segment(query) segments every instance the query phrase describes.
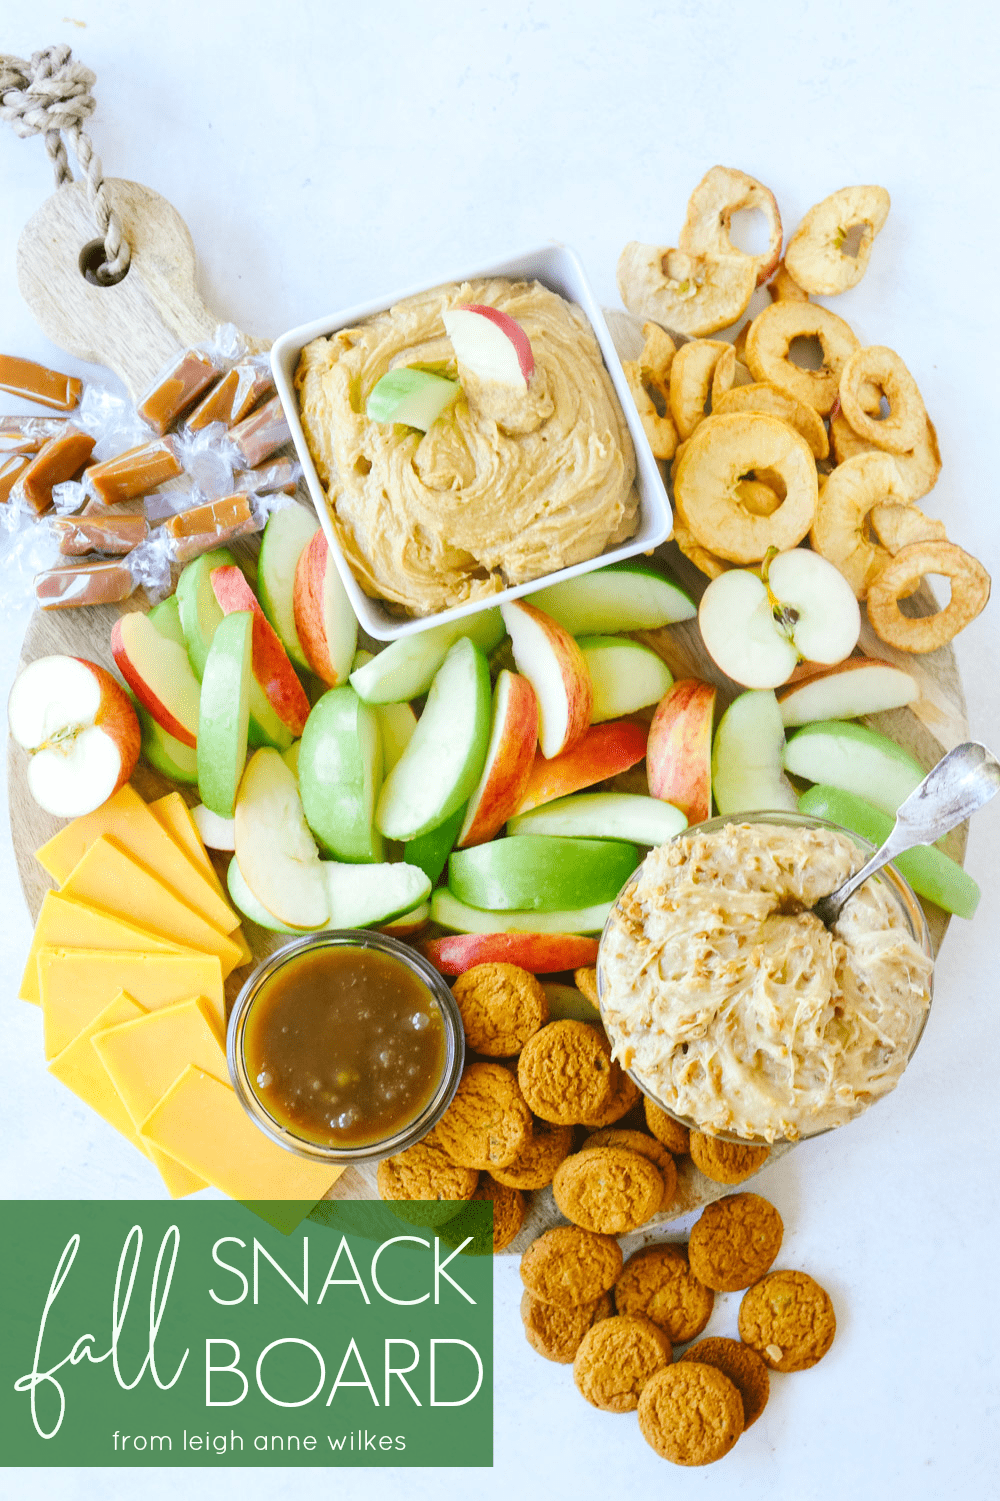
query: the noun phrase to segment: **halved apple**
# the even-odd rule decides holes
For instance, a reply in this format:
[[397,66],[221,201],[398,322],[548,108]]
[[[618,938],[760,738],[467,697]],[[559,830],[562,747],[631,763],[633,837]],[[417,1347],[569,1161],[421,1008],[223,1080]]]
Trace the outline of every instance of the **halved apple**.
[[7,709],[10,734],[29,754],[27,777],[29,791],[38,805],[54,816],[72,818],[95,810],[127,782],[138,759],[141,741],[140,725],[128,695],[106,669],[84,659],[61,655],[39,657],[22,670],[11,689]]
[[917,761],[887,736],[851,721],[828,720],[809,724],[797,730],[789,740],[783,756],[786,771],[812,782],[828,784],[872,802],[884,812],[894,815],[901,804],[923,779],[925,771]]
[[192,747],[196,746],[199,714],[200,685],[192,670],[185,650],[167,636],[162,635],[142,610],[121,615],[112,628],[111,647],[116,665],[130,688],[160,727],[183,744]]
[[294,503],[272,512],[264,529],[258,565],[257,590],[262,609],[278,635],[290,659],[295,666],[305,671],[311,670],[296,629],[294,613],[294,591],[296,570],[301,554],[319,528],[317,516],[310,508]]
[[499,609],[491,608],[394,641],[361,667],[351,672],[351,683],[362,699],[371,704],[383,704],[408,701],[427,692],[437,672],[455,641],[465,636],[488,655],[504,637],[505,628]]
[[237,791],[247,757],[249,710],[249,688],[252,671],[253,615],[247,610],[226,616],[218,625],[206,660],[201,689],[198,741],[198,786],[203,805],[219,818],[229,820],[234,814]]
[[712,772],[711,767],[713,722],[716,693],[714,685],[695,679],[678,679],[658,705],[650,727],[646,753],[648,785],[652,796],[681,809],[691,825],[707,820],[711,813]]
[[383,855],[382,835],[373,826],[374,805],[382,784],[382,744],[375,710],[360,700],[348,683],[326,692],[313,707],[302,735],[297,768],[300,794],[307,822],[323,850],[344,862],[381,862]]
[[494,691],[492,724],[485,762],[479,782],[471,796],[457,842],[460,849],[492,839],[520,803],[533,765],[538,732],[538,711],[534,690],[526,678],[503,669],[499,674]]
[[593,684],[593,705],[590,722],[594,724],[635,712],[658,702],[673,684],[673,677],[665,662],[648,647],[627,637],[597,635],[578,638],[577,643],[582,653]]
[[517,838],[499,839],[464,850],[457,850],[450,856],[448,886],[458,900],[470,906],[494,911],[506,909],[548,911],[582,908],[613,900],[639,862],[638,848],[631,843],[529,834]]
[[489,734],[490,682],[488,661],[466,636],[454,642],[433,681],[427,701],[411,741],[384,784],[376,812],[376,825],[387,838],[410,840],[440,824],[466,802],[478,782],[485,759]]
[[262,688],[271,707],[293,738],[301,735],[309,712],[308,698],[277,635],[265,616],[252,590],[237,566],[215,568],[210,572],[211,587],[224,614],[249,610],[253,615],[253,675]]
[[849,719],[904,706],[919,697],[919,687],[913,676],[891,663],[864,657],[851,657],[841,663],[796,679],[776,692],[784,726],[793,727],[820,720]]
[[516,599],[501,605],[501,612],[511,640],[513,654],[518,669],[531,683],[538,701],[539,747],[543,756],[549,759],[574,748],[590,725],[593,706],[593,687],[583,654],[572,636],[554,620],[523,599]]
[[712,758],[712,782],[718,813],[725,816],[758,810],[795,811],[798,806],[795,792],[782,770],[782,758],[785,747],[783,725],[774,692],[752,689],[736,698],[723,715],[716,732]]
[[381,423],[401,423],[427,432],[447,407],[453,403],[461,391],[460,383],[419,368],[402,366],[387,371],[376,383],[368,396],[365,412],[370,421]]
[[658,845],[673,837],[687,826],[685,815],[677,807],[653,797],[625,793],[600,792],[575,794],[549,802],[511,819],[506,827],[509,836],[532,834],[607,840],[622,840],[651,847]]
[[261,748],[250,758],[241,781],[235,807],[235,856],[241,876],[253,897],[277,921],[300,931],[325,927],[329,918],[329,897],[321,862],[303,813],[295,776],[278,751],[272,748]]
[[459,363],[481,379],[524,391],[534,371],[535,363],[529,338],[519,323],[508,314],[494,307],[478,304],[467,304],[443,312],[443,322]]
[[485,934],[507,933],[554,934],[589,934],[601,932],[613,904],[611,900],[581,909],[542,912],[534,909],[516,910],[488,910],[473,907],[459,901],[447,887],[438,887],[431,896],[431,913],[433,921],[459,932]]
[[628,559],[531,592],[530,602],[557,621],[574,636],[654,629],[696,616],[697,609],[690,597],[666,576],[658,566],[643,559]]
[[536,974],[559,973],[594,964],[597,956],[597,939],[566,933],[553,934],[532,931],[520,932],[461,933],[425,941],[420,947],[424,955],[441,973],[455,976],[483,963],[510,963]]
[[645,726],[625,719],[590,727],[573,748],[550,760],[538,753],[516,814],[520,815],[540,805],[581,790],[626,771],[643,759],[646,753],[647,733]]
[[323,532],[318,529],[300,554],[294,577],[293,601],[294,623],[302,650],[311,671],[331,687],[344,683],[350,673],[357,642],[358,622]]

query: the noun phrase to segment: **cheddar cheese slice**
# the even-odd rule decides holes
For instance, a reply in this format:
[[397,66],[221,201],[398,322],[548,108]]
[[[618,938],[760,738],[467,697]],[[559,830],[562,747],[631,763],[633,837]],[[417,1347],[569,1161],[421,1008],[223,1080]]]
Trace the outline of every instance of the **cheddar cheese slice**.
[[154,1010],[200,994],[210,1005],[219,1036],[225,1031],[225,1009],[222,970],[217,956],[209,955],[115,952],[95,950],[42,948],[37,959],[40,998],[43,1012],[46,1058],[53,1058],[123,990],[145,1010]]
[[93,1046],[136,1127],[140,1126],[188,1064],[193,1064],[223,1083],[228,1083],[226,1056],[215,1030],[215,1019],[209,1004],[199,997],[149,1012],[135,1019],[127,1018],[94,1036]]
[[193,951],[140,926],[55,891],[48,891],[43,899],[19,992],[19,998],[35,1004],[39,1002],[37,956],[41,947],[76,948],[155,953],[189,953]]
[[312,1205],[324,1196],[343,1170],[292,1155],[263,1134],[246,1114],[233,1088],[190,1064],[142,1124],[141,1135],[151,1144],[161,1148],[224,1193],[237,1200],[302,1200]]
[[144,1009],[124,992],[120,992],[50,1062],[49,1071],[149,1157],[148,1145],[139,1138],[135,1123],[93,1047],[91,1040],[95,1032],[140,1018]]
[[95,840],[71,872],[63,887],[63,893],[148,927],[164,938],[218,957],[227,976],[240,961],[240,948],[235,942],[165,886],[142,865],[133,859],[108,835]]
[[[179,792],[173,792],[149,804],[149,809],[175,841],[213,884],[221,895],[225,895],[223,886],[200,835],[190,809]],[[247,964],[253,961],[253,955],[240,926],[229,934],[240,947],[242,956],[240,964]]]
[[95,811],[75,819],[36,852],[36,856],[45,869],[63,886],[82,858],[101,837],[109,837],[134,860],[140,863],[174,893],[225,934],[239,926],[240,919],[218,889],[167,831],[130,784],[126,784]]

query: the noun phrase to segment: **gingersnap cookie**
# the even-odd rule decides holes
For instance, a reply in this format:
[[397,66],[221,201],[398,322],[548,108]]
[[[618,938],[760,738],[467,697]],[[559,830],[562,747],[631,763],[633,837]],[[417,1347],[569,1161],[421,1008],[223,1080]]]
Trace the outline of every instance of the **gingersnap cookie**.
[[537,1300],[566,1307],[592,1303],[613,1287],[622,1270],[622,1252],[614,1237],[595,1234],[574,1226],[560,1226],[544,1233],[527,1248],[521,1259],[520,1274],[525,1287]]
[[704,1465],[720,1459],[732,1448],[744,1427],[742,1400],[736,1387],[721,1371],[710,1365],[692,1361],[675,1363],[653,1376],[644,1388],[639,1400],[638,1417],[640,1433],[657,1454],[673,1463],[688,1466]]
[[487,1173],[483,1175],[472,1197],[474,1200],[491,1201],[493,1205],[493,1249],[495,1253],[505,1248],[516,1236],[523,1225],[525,1214],[525,1203],[523,1195],[518,1189],[501,1183]]
[[659,1209],[664,1197],[664,1181],[656,1165],[640,1154],[621,1147],[599,1147],[567,1157],[557,1170],[552,1185],[553,1198],[561,1213],[575,1224],[594,1232],[613,1235],[627,1233],[643,1224]]
[[640,1089],[615,1060],[611,1062],[611,1092],[605,1106],[594,1114],[581,1119],[581,1123],[594,1128],[602,1128],[610,1126],[624,1117],[637,1105],[642,1097]]
[[456,1164],[440,1146],[423,1140],[402,1152],[379,1161],[377,1169],[377,1186],[382,1200],[468,1200],[472,1198],[479,1180],[478,1171]]
[[717,1337],[699,1341],[693,1345],[680,1357],[680,1361],[694,1361],[709,1365],[721,1371],[736,1387],[742,1399],[744,1416],[744,1430],[750,1427],[758,1418],[766,1405],[769,1395],[769,1375],[767,1367],[757,1352],[739,1340]]
[[526,1338],[535,1351],[550,1361],[566,1364],[572,1363],[583,1338],[589,1329],[601,1320],[610,1319],[615,1311],[610,1293],[606,1292],[593,1302],[566,1307],[542,1302],[525,1290],[522,1296],[520,1310]]
[[653,1375],[671,1364],[672,1348],[667,1335],[648,1319],[638,1315],[627,1315],[605,1320],[593,1326],[583,1337],[573,1363],[574,1382],[586,1400],[600,1410],[619,1413],[636,1410],[642,1390]]
[[585,1140],[579,1150],[584,1151],[603,1146],[617,1146],[636,1151],[645,1156],[657,1166],[664,1181],[664,1196],[661,1208],[665,1207],[674,1197],[677,1183],[677,1173],[674,1159],[661,1142],[639,1130],[613,1127],[593,1131]]
[[525,1045],[518,1060],[517,1075],[521,1090],[532,1111],[543,1119],[556,1124],[571,1124],[594,1119],[612,1099],[612,1063],[609,1043],[600,1029],[587,1023],[566,1019],[549,1023],[531,1037]]
[[557,1126],[536,1119],[533,1123],[533,1132],[515,1158],[503,1167],[494,1167],[492,1173],[498,1182],[522,1190],[537,1190],[550,1184],[557,1168],[571,1150],[573,1139],[573,1126]]
[[770,1147],[732,1143],[704,1133],[692,1131],[690,1135],[690,1154],[695,1166],[707,1177],[720,1184],[734,1185],[743,1181],[761,1168],[768,1158]]
[[530,1036],[541,1028],[549,1019],[548,1000],[541,984],[534,975],[516,965],[504,963],[486,963],[472,967],[455,980],[452,993],[461,1014],[467,1043],[472,1050],[490,1057],[508,1057],[518,1053]]
[[633,1313],[647,1316],[666,1333],[674,1345],[685,1343],[699,1335],[709,1321],[714,1304],[714,1292],[703,1284],[691,1271],[684,1247],[673,1242],[644,1247],[633,1254],[626,1263],[615,1285],[615,1303],[620,1314]]
[[496,1063],[474,1063],[466,1066],[453,1100],[434,1130],[435,1138],[455,1162],[467,1167],[489,1171],[512,1162],[530,1138],[532,1127],[531,1114],[512,1071]]
[[786,1373],[811,1368],[826,1354],[835,1338],[836,1322],[832,1302],[825,1290],[808,1274],[798,1271],[780,1271],[771,1273],[746,1292],[740,1306],[738,1324],[740,1338],[758,1353],[771,1369]]
[[690,1149],[690,1134],[689,1129],[676,1121],[646,1096],[643,1101],[646,1123],[653,1136],[675,1155],[687,1155]]
[[748,1287],[763,1278],[779,1252],[783,1234],[783,1224],[780,1214],[765,1198],[749,1192],[728,1196],[707,1205],[690,1233],[688,1251],[691,1269],[702,1282],[716,1291],[732,1291]]
[[573,976],[576,987],[596,1009],[599,1004],[598,999],[597,976],[596,966],[576,968]]

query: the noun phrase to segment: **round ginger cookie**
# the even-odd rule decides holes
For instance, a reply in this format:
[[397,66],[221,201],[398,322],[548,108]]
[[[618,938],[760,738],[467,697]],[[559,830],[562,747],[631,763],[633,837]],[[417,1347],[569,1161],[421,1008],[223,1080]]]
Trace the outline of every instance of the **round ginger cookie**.
[[827,1353],[834,1339],[836,1323],[832,1302],[825,1290],[808,1274],[798,1271],[779,1271],[771,1273],[746,1292],[740,1306],[738,1324],[741,1339],[759,1354],[770,1368],[784,1373],[809,1369]]
[[739,1184],[762,1167],[770,1154],[770,1147],[732,1143],[704,1133],[692,1131],[690,1135],[690,1155],[695,1165],[705,1176],[718,1183],[729,1185]]
[[646,1123],[653,1136],[675,1155],[687,1155],[690,1150],[690,1133],[687,1127],[683,1126],[650,1100],[648,1096],[644,1096],[643,1101]]
[[530,1037],[549,1020],[548,1000],[540,982],[532,974],[516,965],[504,963],[485,963],[469,968],[454,981],[452,993],[461,1014],[467,1043],[471,1050],[489,1057],[509,1057],[518,1053]]
[[589,966],[576,969],[573,976],[576,987],[595,1008],[599,1009],[596,966]]
[[550,1184],[557,1168],[572,1148],[573,1130],[572,1126],[554,1126],[547,1122],[534,1121],[532,1135],[514,1159],[503,1167],[494,1167],[492,1173],[498,1182],[522,1190],[537,1190]]
[[531,1114],[513,1073],[498,1063],[472,1063],[465,1068],[456,1093],[446,1112],[434,1129],[435,1138],[454,1161],[466,1167],[489,1171],[512,1162],[530,1138],[532,1127]]
[[619,1313],[634,1313],[646,1316],[663,1329],[674,1345],[686,1343],[702,1332],[711,1316],[715,1294],[692,1273],[684,1247],[673,1242],[644,1247],[633,1254],[626,1263],[615,1287],[615,1301]]
[[593,1302],[566,1307],[539,1301],[526,1290],[522,1296],[520,1310],[526,1338],[534,1350],[545,1358],[556,1363],[571,1364],[582,1340],[589,1329],[599,1321],[612,1318],[615,1309],[610,1293],[606,1292]]
[[639,1130],[612,1127],[595,1131],[586,1138],[580,1150],[585,1151],[604,1146],[622,1147],[637,1152],[646,1157],[656,1165],[664,1181],[664,1194],[661,1209],[673,1199],[677,1184],[677,1170],[673,1157],[661,1142]]
[[377,1169],[377,1186],[382,1200],[471,1200],[478,1184],[479,1171],[456,1164],[440,1146],[425,1140],[418,1142],[403,1152],[379,1161]]
[[493,1205],[493,1249],[495,1253],[505,1248],[516,1236],[523,1225],[525,1214],[525,1203],[523,1195],[518,1189],[501,1183],[487,1173],[481,1178],[478,1186],[472,1196],[473,1200],[491,1201]]
[[731,1380],[740,1393],[744,1412],[744,1429],[748,1428],[758,1419],[768,1400],[770,1383],[767,1366],[755,1350],[739,1340],[721,1337],[716,1337],[699,1341],[693,1345],[680,1357],[680,1361],[695,1361],[715,1367]]
[[669,1365],[672,1359],[672,1347],[666,1335],[647,1318],[627,1314],[595,1324],[583,1337],[573,1363],[574,1381],[579,1391],[590,1404],[604,1411],[620,1413],[637,1410],[641,1392],[652,1376]]
[[658,1455],[673,1463],[688,1466],[704,1465],[722,1458],[732,1448],[744,1427],[742,1400],[736,1387],[719,1369],[703,1363],[679,1361],[654,1375],[645,1387],[639,1400],[638,1419],[641,1434]]
[[642,1097],[640,1089],[615,1060],[611,1063],[611,1093],[604,1107],[595,1113],[581,1120],[581,1124],[598,1129],[608,1127],[620,1120],[634,1108]]
[[613,1287],[622,1270],[622,1253],[617,1241],[611,1236],[595,1234],[574,1226],[558,1226],[538,1237],[523,1254],[520,1267],[521,1280],[532,1296],[540,1301],[568,1307],[594,1302]]
[[688,1251],[691,1269],[700,1280],[715,1291],[733,1291],[749,1287],[767,1273],[780,1249],[783,1233],[783,1224],[780,1214],[766,1199],[750,1192],[728,1196],[707,1205],[690,1233]]
[[569,1157],[559,1166],[553,1179],[552,1190],[556,1205],[565,1217],[585,1229],[604,1234],[624,1234],[641,1226],[659,1209],[664,1197],[664,1180],[656,1165],[647,1157],[623,1147],[596,1147]]
[[572,1124],[594,1118],[611,1102],[613,1092],[612,1063],[609,1044],[600,1029],[587,1023],[565,1019],[549,1023],[528,1040],[518,1059],[517,1075],[521,1090],[534,1114],[555,1124]]

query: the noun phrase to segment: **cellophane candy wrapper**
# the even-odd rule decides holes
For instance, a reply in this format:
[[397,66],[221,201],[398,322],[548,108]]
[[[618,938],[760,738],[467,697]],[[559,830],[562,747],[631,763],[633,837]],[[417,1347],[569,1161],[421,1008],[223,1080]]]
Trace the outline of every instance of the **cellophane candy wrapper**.
[[41,523],[33,511],[10,502],[0,508],[0,619],[8,626],[26,628],[27,620],[35,604],[34,579],[37,574],[54,566],[59,559],[59,540],[52,528]]

